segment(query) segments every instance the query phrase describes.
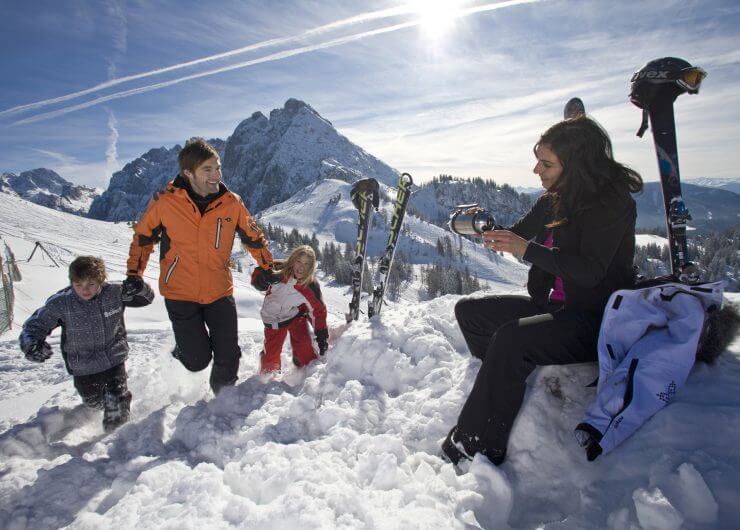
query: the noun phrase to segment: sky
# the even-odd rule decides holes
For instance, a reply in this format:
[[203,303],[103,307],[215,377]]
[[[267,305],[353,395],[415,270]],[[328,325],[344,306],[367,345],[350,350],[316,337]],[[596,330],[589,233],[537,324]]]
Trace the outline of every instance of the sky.
[[219,2],[165,1],[3,0],[4,28],[0,35],[0,172],[17,172],[46,166],[73,183],[106,188],[110,175],[153,147],[181,145],[190,136],[228,138],[238,124],[257,110],[267,114],[291,97],[305,101],[355,143],[398,170],[410,172],[418,183],[443,173],[461,177],[482,177],[517,186],[538,187],[531,147],[546,128],[561,119],[563,106],[570,97],[581,96],[589,113],[611,133],[616,158],[640,171],[646,180],[657,180],[657,166],[651,136],[635,137],[642,114],[628,99],[630,75],[651,59],[668,56],[681,57],[709,72],[698,95],[682,95],[675,104],[681,177],[738,177],[732,161],[740,128],[740,5],[735,1],[630,1],[609,3],[588,0],[438,1],[239,0]]

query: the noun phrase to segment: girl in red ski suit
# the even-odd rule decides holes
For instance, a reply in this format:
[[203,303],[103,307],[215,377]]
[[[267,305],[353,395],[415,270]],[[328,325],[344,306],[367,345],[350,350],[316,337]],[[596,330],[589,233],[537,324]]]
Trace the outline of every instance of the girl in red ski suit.
[[310,320],[314,332],[318,348],[318,354],[323,356],[328,347],[327,310],[323,301],[318,281],[314,277],[316,266],[316,254],[310,246],[304,245],[294,249],[279,272],[282,277],[280,281],[271,285],[267,291],[261,312],[261,317],[265,325],[265,336],[264,349],[261,353],[260,374],[280,372],[282,347],[287,334],[290,333],[294,364],[299,367],[305,366],[318,357],[307,325]]

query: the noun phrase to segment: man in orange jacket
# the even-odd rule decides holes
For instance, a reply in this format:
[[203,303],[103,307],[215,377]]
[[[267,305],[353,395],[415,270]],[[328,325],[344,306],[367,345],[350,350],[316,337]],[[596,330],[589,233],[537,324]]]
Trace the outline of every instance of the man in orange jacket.
[[234,239],[237,234],[243,246],[257,262],[260,269],[258,275],[265,284],[280,280],[272,273],[272,257],[263,234],[254,221],[239,196],[229,191],[221,181],[220,159],[215,149],[200,137],[188,142],[178,156],[180,174],[161,192],[156,193],[134,229],[134,236],[130,248],[124,289],[136,293],[142,284],[142,276],[155,243],[160,244],[160,266],[159,289],[163,297],[174,332],[176,345],[172,353],[190,372],[203,370],[214,360],[209,383],[214,392],[236,382],[241,352],[238,344],[237,319],[230,262]]

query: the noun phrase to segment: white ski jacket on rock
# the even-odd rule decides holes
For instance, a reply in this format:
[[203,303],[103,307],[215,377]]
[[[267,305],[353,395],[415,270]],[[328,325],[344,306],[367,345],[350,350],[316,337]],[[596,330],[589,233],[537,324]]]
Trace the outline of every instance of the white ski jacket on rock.
[[587,436],[600,445],[601,453],[608,453],[632,434],[653,415],[672,400],[676,392],[685,381],[693,365],[705,320],[706,311],[713,307],[719,309],[722,303],[723,282],[716,282],[694,286],[677,283],[669,283],[633,290],[618,290],[611,295],[606,307],[598,341],[599,375],[596,399],[586,411],[583,421],[576,429],[576,436],[583,445]]

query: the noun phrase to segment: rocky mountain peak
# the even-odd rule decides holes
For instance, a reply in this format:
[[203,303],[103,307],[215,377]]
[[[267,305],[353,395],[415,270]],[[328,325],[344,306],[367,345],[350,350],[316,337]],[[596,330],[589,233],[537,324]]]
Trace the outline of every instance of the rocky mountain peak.
[[[227,140],[209,139],[221,156],[224,183],[233,191],[241,195],[248,208],[255,213],[287,199],[308,185],[326,178],[335,178],[350,182],[361,178],[372,177],[394,186],[399,173],[371,155],[342,135],[310,105],[298,99],[291,98],[280,108],[272,110],[268,116],[258,111],[239,123]],[[162,147],[151,149],[112,176],[108,189],[95,201],[90,210],[90,217],[107,220],[134,220],[146,206],[153,192],[161,189],[178,174],[177,156],[181,149],[180,144],[169,148]]]
[[100,193],[96,189],[84,186],[78,186],[66,180],[54,171],[46,168],[38,168],[22,172],[17,175],[13,173],[3,173],[0,177],[0,191],[23,198],[40,205],[66,212],[81,215],[86,215],[94,199]]

